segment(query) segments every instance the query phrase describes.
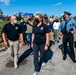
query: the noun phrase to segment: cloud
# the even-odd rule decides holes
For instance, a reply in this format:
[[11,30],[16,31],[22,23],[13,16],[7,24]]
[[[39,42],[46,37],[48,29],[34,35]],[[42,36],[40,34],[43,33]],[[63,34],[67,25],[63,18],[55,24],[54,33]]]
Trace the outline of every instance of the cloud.
[[[12,0],[0,0],[0,2],[5,3],[1,5],[4,5],[2,6],[6,5],[10,5],[10,1]],[[15,2],[15,0],[12,1]]]
[[0,0],[0,2],[2,2],[6,5],[10,5],[10,0]]
[[54,6],[58,6],[62,4],[64,2],[60,2],[53,5]]

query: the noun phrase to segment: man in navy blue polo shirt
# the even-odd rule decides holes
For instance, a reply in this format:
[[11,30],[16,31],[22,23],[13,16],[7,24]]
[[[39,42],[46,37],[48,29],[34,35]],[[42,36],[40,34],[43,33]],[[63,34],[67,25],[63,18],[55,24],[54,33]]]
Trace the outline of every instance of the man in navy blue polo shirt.
[[26,34],[27,28],[26,23],[23,18],[21,18],[21,21],[20,26],[23,34],[23,38],[26,45],[27,42]]
[[[17,23],[17,19],[16,16],[11,16],[10,21],[9,23],[5,24],[2,30],[2,36],[4,43],[5,46],[8,46],[9,51],[11,54],[14,53],[14,64],[15,68],[18,68],[18,56],[19,42],[19,37],[20,35],[21,44],[23,45],[24,44],[23,39],[23,35],[20,27]],[[8,42],[7,43],[7,41],[8,41]]]

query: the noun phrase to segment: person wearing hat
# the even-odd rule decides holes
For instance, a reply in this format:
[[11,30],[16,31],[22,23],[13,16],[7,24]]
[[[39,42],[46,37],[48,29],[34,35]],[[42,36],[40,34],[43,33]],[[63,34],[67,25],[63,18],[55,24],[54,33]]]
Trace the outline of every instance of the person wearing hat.
[[75,57],[74,48],[73,47],[73,43],[74,39],[73,36],[76,31],[76,22],[73,18],[69,17],[71,16],[71,13],[67,12],[64,12],[64,19],[61,23],[58,30],[61,37],[63,34],[63,41],[62,39],[63,43],[63,50],[64,48],[63,53],[63,60],[66,60],[67,56],[67,43],[69,43],[69,47],[71,52],[71,57],[74,63],[75,61],[76,63]]

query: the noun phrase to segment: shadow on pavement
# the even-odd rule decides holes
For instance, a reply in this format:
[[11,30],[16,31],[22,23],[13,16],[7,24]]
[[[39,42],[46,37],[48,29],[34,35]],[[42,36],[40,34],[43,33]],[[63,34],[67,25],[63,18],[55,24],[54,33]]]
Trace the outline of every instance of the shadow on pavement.
[[[69,46],[67,46],[67,53],[73,62],[74,62],[74,56],[69,48]],[[61,50],[62,54],[62,57],[64,55],[63,52],[63,45],[62,44],[58,46],[60,47],[57,47]]]
[[33,50],[31,49],[29,49],[25,51],[19,58],[19,60],[18,64],[19,64],[26,58],[30,55]]
[[50,41],[50,47],[53,45],[55,45],[55,42],[51,40]]
[[[53,53],[51,49],[50,49],[46,51],[46,63],[50,60],[52,59]],[[42,62],[42,58],[40,58],[39,65],[39,72],[41,70]]]
[[8,64],[7,62],[5,66],[8,68],[10,68],[14,67],[14,61],[10,60],[9,59]]
[[[26,63],[30,60],[24,59],[26,58],[31,54],[32,50],[33,49],[29,49],[25,51],[19,58],[19,62],[17,63],[21,66],[22,65],[28,64]],[[6,66],[7,68],[11,68],[14,67],[14,61],[10,60],[6,63],[5,67]]]

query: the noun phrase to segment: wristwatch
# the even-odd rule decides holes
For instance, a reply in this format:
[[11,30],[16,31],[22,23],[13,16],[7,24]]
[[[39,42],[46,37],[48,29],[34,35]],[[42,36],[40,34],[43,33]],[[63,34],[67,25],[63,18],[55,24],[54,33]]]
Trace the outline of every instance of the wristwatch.
[[45,44],[45,46],[48,46],[48,44]]

